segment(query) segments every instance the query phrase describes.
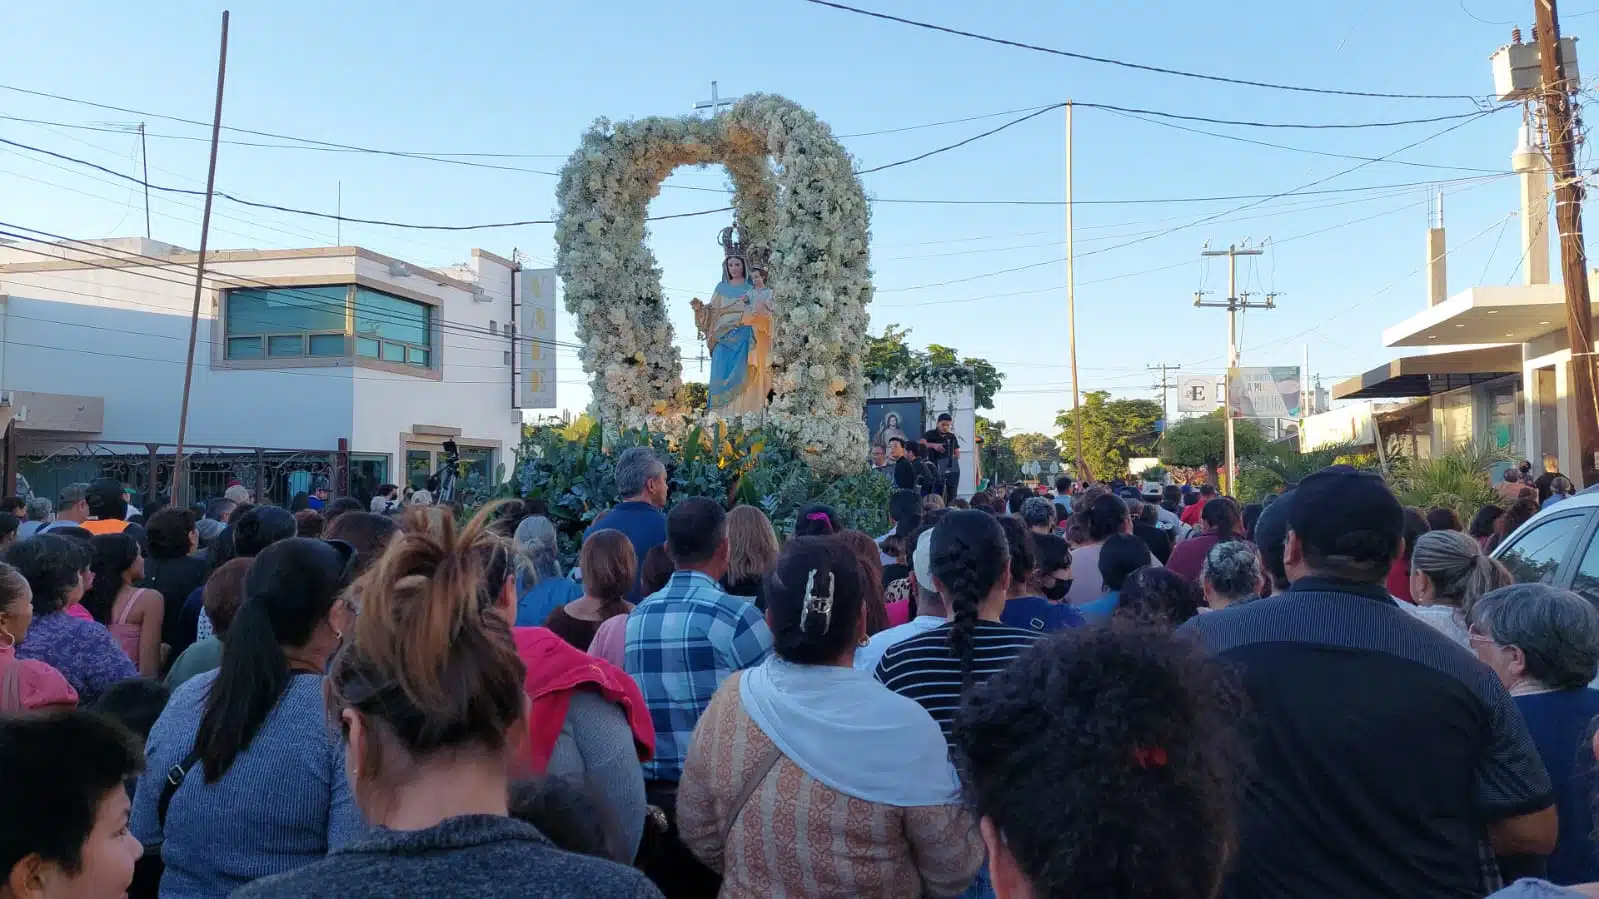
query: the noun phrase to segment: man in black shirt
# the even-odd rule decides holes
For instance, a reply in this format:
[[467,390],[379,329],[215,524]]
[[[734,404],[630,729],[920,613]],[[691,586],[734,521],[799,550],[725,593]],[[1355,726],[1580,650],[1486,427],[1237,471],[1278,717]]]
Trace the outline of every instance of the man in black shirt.
[[913,453],[905,441],[897,437],[889,439],[889,450],[892,461],[892,479],[895,489],[918,491],[918,470]]
[[943,413],[938,416],[936,428],[925,432],[924,442],[928,450],[928,459],[933,465],[940,480],[933,492],[941,493],[947,503],[955,498],[959,485],[959,468],[960,444],[958,436],[954,434],[952,416],[948,413]]
[[1501,857],[1548,854],[1554,847],[1557,831],[1550,780],[1515,705],[1493,672],[1440,632],[1399,608],[1382,585],[1403,541],[1403,509],[1379,477],[1336,467],[1302,480],[1290,507],[1283,560],[1291,585],[1286,594],[1196,617],[1183,628],[1239,669],[1248,698],[1254,769],[1240,809],[1235,864],[1222,893],[1227,897],[1479,897],[1497,887],[1498,867],[1483,862],[1486,847]]

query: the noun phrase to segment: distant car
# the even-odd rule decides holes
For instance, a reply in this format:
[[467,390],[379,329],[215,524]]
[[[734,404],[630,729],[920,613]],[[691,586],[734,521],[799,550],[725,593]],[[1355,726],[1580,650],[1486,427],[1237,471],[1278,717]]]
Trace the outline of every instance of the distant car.
[[1599,606],[1599,493],[1584,492],[1542,510],[1505,539],[1491,555],[1505,565],[1518,583],[1537,582],[1574,590]]

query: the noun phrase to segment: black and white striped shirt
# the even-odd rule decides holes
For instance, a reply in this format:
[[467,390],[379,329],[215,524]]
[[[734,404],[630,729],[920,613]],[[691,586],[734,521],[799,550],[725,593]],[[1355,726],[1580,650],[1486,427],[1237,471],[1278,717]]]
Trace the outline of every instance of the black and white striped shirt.
[[[959,657],[949,647],[951,625],[947,623],[931,630],[893,645],[884,654],[874,672],[876,679],[895,692],[915,700],[930,713],[948,740],[954,715],[961,702],[963,687]],[[1001,670],[1036,641],[1042,634],[980,619],[973,629],[973,662],[971,670],[971,683],[974,687]]]

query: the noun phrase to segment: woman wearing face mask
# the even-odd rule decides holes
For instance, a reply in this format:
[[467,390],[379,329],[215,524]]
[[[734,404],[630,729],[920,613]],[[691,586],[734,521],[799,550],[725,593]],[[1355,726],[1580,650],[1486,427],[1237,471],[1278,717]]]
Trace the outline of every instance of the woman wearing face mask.
[[28,583],[16,569],[6,563],[0,563],[0,714],[14,714],[76,708],[78,694],[59,671],[42,661],[17,659],[15,648],[25,638],[33,620],[32,594]]
[[1001,622],[1010,626],[1037,631],[1055,631],[1084,624],[1082,615],[1064,601],[1071,584],[1071,553],[1064,538],[1050,534],[1029,533],[1015,518],[1000,519],[1009,543],[1012,571],[1011,594],[1001,615]]

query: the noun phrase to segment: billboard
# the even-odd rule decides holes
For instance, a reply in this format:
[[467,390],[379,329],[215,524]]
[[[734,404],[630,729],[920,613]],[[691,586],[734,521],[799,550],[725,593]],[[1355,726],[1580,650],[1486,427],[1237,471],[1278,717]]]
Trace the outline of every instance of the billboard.
[[555,317],[556,281],[554,269],[524,269],[519,274],[520,318],[517,335],[520,345],[519,409],[556,409],[556,382],[557,378]]
[[1179,386],[1179,411],[1185,413],[1208,413],[1214,410],[1219,403],[1219,380],[1213,377],[1186,377],[1181,380]]
[[1282,367],[1233,368],[1229,370],[1227,396],[1230,416],[1236,418],[1280,419],[1301,417],[1300,369],[1296,366]]

